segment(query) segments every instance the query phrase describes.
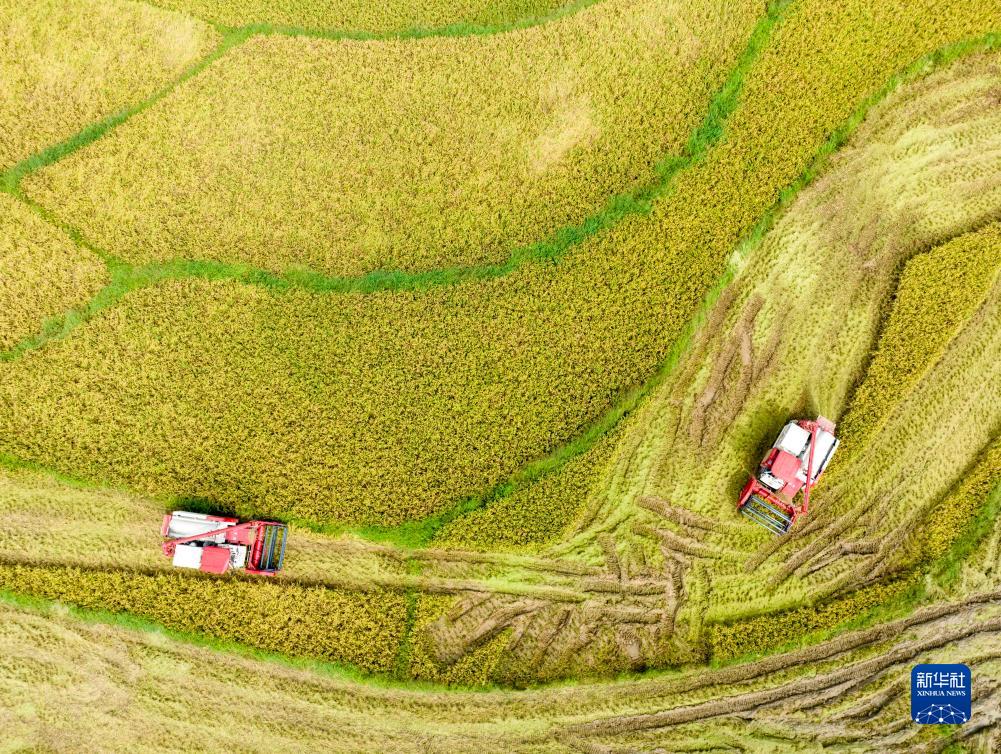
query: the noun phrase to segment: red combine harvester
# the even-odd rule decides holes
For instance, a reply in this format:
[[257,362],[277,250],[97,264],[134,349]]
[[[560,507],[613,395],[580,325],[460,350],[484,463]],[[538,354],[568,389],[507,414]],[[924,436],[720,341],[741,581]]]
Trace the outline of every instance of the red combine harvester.
[[[750,479],[741,492],[737,509],[744,515],[778,535],[786,533],[799,515],[807,514],[810,490],[829,463],[839,443],[834,434],[835,424],[821,415],[816,421],[804,420],[791,421],[784,426],[773,446],[760,464],[757,476]],[[794,506],[793,500],[802,487],[803,502],[801,507]]]
[[173,566],[196,569],[210,573],[222,574],[229,568],[243,568],[249,573],[273,575],[282,568],[287,540],[287,526],[276,522],[256,521],[241,523],[236,519],[182,511],[175,511],[164,516],[161,533],[168,540],[162,543],[163,554],[173,559]]

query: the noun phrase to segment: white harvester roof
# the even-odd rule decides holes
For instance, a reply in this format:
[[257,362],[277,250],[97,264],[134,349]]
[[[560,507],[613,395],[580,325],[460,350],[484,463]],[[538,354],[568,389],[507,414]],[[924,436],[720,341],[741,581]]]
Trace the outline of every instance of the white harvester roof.
[[[201,514],[182,511],[174,511],[171,515],[166,535],[174,540],[198,535],[232,526],[235,522]],[[222,534],[204,539],[210,541],[221,544],[226,540]]]
[[203,548],[194,544],[180,544],[176,546],[173,558],[173,565],[177,567],[200,569]]
[[811,433],[801,427],[795,422],[789,422],[784,426],[773,446],[800,458],[808,445]]

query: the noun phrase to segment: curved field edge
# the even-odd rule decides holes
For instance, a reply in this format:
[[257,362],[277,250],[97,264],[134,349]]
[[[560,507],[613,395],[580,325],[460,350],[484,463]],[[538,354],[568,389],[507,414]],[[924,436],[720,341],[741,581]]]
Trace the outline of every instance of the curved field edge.
[[[926,626],[943,634],[938,645],[918,644],[926,648],[954,642],[979,630],[996,633],[999,623],[983,610],[996,605],[1000,594],[994,590],[953,602],[941,602],[918,611],[907,618],[890,620],[882,625],[850,632],[810,648],[795,650],[753,662],[658,677],[549,688],[516,693],[506,692],[472,693],[426,686],[395,688],[354,676],[350,669],[319,663],[290,661],[282,657],[245,650],[239,646],[161,630],[155,624],[100,612],[58,607],[49,602],[3,594],[0,598],[7,608],[92,625],[99,631],[127,629],[138,639],[162,648],[167,640],[185,645],[190,651],[201,652],[202,661],[211,665],[252,661],[257,663],[251,677],[279,679],[282,674],[299,672],[293,683],[315,695],[318,683],[342,684],[343,694],[366,697],[369,704],[388,692],[396,717],[412,715],[415,705],[426,705],[431,709],[465,703],[458,711],[467,726],[529,713],[546,725],[582,734],[617,725],[627,729],[668,726],[680,722],[673,717],[698,713],[709,719],[728,712],[726,707],[714,710],[699,703],[705,700],[769,687],[767,676],[794,678],[801,674],[815,676],[818,670],[836,669],[866,658],[886,659],[894,643]],[[222,669],[213,675],[232,678],[231,683],[244,684]],[[957,634],[953,618],[966,618]],[[36,632],[15,630],[15,636],[30,637]],[[301,673],[313,673],[312,682]]]
[[[412,546],[429,541],[437,529],[460,513],[482,506],[486,500],[492,499],[563,465],[566,461],[587,449],[624,415],[633,409],[652,386],[662,379],[683,344],[682,339],[654,381],[630,392],[574,442],[526,468],[524,474],[498,486],[495,492],[462,501],[450,510],[398,530],[362,530],[363,535],[392,539],[398,537]],[[753,243],[767,231],[776,213],[821,169],[825,157],[842,143],[861,120],[868,108],[903,80],[969,52],[995,48],[998,43],[998,35],[988,35],[979,39],[948,45],[918,60],[860,107],[852,118],[824,144],[811,167],[792,185],[783,192],[779,200],[759,223],[746,243]],[[127,291],[142,286],[164,274],[163,270],[144,270],[142,275],[133,274],[130,268],[120,267],[112,284],[85,310],[72,315],[72,324],[81,322],[117,300]],[[44,343],[50,338],[42,336],[9,355],[9,359]],[[710,303],[732,276],[732,267],[710,294]],[[57,337],[66,333],[68,329],[57,322],[50,329]],[[215,271],[200,269],[200,274],[213,279]]]
[[[923,253],[907,258],[893,294],[893,305],[883,318],[864,379],[854,390],[839,432],[847,446],[838,461],[841,466],[851,462],[854,443],[863,443],[907,395],[911,388],[940,361],[953,338],[973,320],[994,286],[1001,264],[1001,224],[990,222],[981,229],[962,234]],[[901,553],[885,555],[887,560],[896,559],[902,572],[884,576],[874,585],[865,585],[846,596],[837,596],[816,610],[808,603],[802,607],[733,621],[709,623],[709,640],[714,656],[740,655],[749,648],[765,645],[817,623],[823,624],[867,605],[883,603],[888,589],[925,591],[925,587],[914,582],[915,567],[928,567],[927,573],[943,586],[985,535],[983,523],[996,517],[1001,480],[1001,441],[996,437],[963,471],[947,493],[933,503],[923,525],[910,533]]]
[[883,88],[866,100],[820,148],[807,168],[796,180],[781,191],[779,197],[735,250],[724,273],[707,294],[699,310],[673,345],[669,355],[650,379],[625,394],[581,435],[542,459],[527,465],[518,473],[481,497],[464,500],[443,514],[389,529],[370,528],[356,531],[360,534],[413,544],[427,544],[446,525],[454,531],[461,525],[461,516],[485,507],[561,469],[570,461],[590,451],[610,432],[639,407],[643,400],[668,379],[691,344],[693,337],[706,322],[710,313],[749,255],[761,244],[779,216],[793,203],[803,189],[811,185],[823,172],[833,154],[847,143],[871,110],[901,86],[930,74],[964,57],[978,53],[1001,50],[1001,34],[990,35],[945,46],[911,64],[890,80]]
[[0,349],[14,347],[37,331],[50,316],[88,298],[107,282],[107,271],[101,259],[83,249],[10,196],[0,194]]
[[[411,649],[421,638],[414,623],[412,600],[440,593],[441,583],[422,578],[416,551],[392,552],[401,572],[410,572],[409,583],[366,583],[369,566],[360,560],[343,562],[358,583],[354,586],[283,579],[274,582],[251,578],[213,578],[170,571],[163,562],[154,570],[52,562],[49,551],[73,546],[62,536],[40,536],[44,562],[27,552],[21,561],[9,550],[0,563],[0,589],[124,615],[123,620],[151,621],[178,631],[212,637],[297,658],[334,660],[396,679],[438,679],[462,686],[491,685],[490,668],[500,656],[475,658],[443,676],[423,653]],[[914,610],[946,595],[957,597],[957,576],[995,530],[1001,497],[997,445],[983,460],[939,505],[939,514],[951,523],[948,532],[929,531],[928,539],[937,548],[889,580],[800,608],[727,624],[713,624],[706,635],[705,658],[715,668],[821,643],[849,631],[911,614]],[[148,560],[159,561],[154,541],[156,518],[153,514],[126,547],[149,549]],[[458,582],[459,590],[492,590],[491,581]],[[629,678],[657,677],[664,671],[651,667],[648,671],[624,675]],[[101,527],[79,531],[73,536],[103,538]],[[91,490],[93,485],[55,477],[56,483]],[[131,507],[130,498],[116,498],[95,504]],[[320,543],[296,542],[304,548],[301,556]],[[507,640],[503,635],[491,651],[500,652]],[[30,512],[30,506],[12,519],[15,524]],[[118,520],[124,513],[112,509],[107,515]],[[39,504],[47,487],[37,489]]]
[[[329,261],[335,268],[346,264],[365,270],[370,265],[378,268],[354,273],[332,274],[330,270],[323,271],[308,267],[309,261],[296,261],[288,268],[286,256],[289,252],[286,247],[290,230],[280,228],[266,238],[261,237],[260,247],[276,247],[275,265],[267,270],[254,264],[267,264],[266,261],[245,258],[241,262],[202,258],[196,251],[190,252],[191,261],[175,258],[157,265],[137,260],[146,269],[157,266],[178,271],[189,265],[191,268],[211,269],[213,275],[230,276],[235,279],[250,279],[281,288],[284,284],[301,286],[302,288],[318,292],[370,293],[384,290],[421,290],[432,286],[451,285],[506,276],[528,262],[553,262],[567,254],[568,251],[599,232],[619,222],[623,216],[648,211],[651,201],[664,190],[675,174],[696,162],[720,138],[726,119],[738,103],[742,76],[767,40],[771,29],[779,19],[789,0],[773,2],[759,19],[741,53],[738,52],[755,15],[749,7],[729,11],[726,24],[721,23],[726,39],[709,45],[704,59],[680,66],[676,76],[683,82],[693,74],[709,66],[711,75],[707,77],[707,92],[681,96],[673,78],[660,87],[670,101],[680,97],[678,106],[685,108],[680,120],[685,130],[670,123],[663,130],[666,135],[645,137],[638,146],[642,147],[643,164],[628,161],[619,166],[608,150],[618,141],[617,131],[634,132],[639,127],[628,123],[621,128],[612,128],[606,137],[577,123],[568,132],[577,139],[580,137],[578,146],[587,150],[577,157],[573,149],[561,158],[561,164],[553,167],[565,167],[567,174],[579,178],[597,169],[596,165],[607,163],[614,167],[615,180],[601,190],[587,195],[586,211],[569,211],[565,207],[571,194],[560,178],[563,173],[554,173],[552,178],[548,169],[532,180],[516,178],[517,169],[506,162],[495,164],[491,156],[483,165],[473,165],[470,174],[497,174],[499,180],[525,183],[525,188],[553,201],[539,201],[540,209],[529,211],[532,231],[516,230],[508,217],[518,204],[510,202],[498,203],[496,209],[500,213],[484,226],[483,212],[470,206],[470,213],[476,216],[469,221],[470,242],[459,243],[461,236],[443,238],[441,242],[451,250],[443,259],[428,259],[430,268],[421,270],[423,256],[413,258],[419,262],[417,271],[391,267],[395,262],[389,257],[380,260],[380,252],[364,249],[370,237],[404,247],[401,252],[406,259],[397,259],[400,264],[414,255],[407,249],[433,226],[440,212],[427,213],[435,205],[422,198],[413,207],[419,221],[414,231],[396,233],[380,228],[386,210],[378,202],[371,219],[363,222],[366,227],[370,226],[354,245],[364,252],[366,258],[353,263],[350,259],[340,259],[338,254]],[[8,176],[9,186],[23,189],[51,208],[53,214],[59,215],[59,204],[68,201],[72,205],[74,197],[80,194],[84,202],[95,202],[94,208],[83,214],[93,215],[96,224],[83,231],[94,244],[115,251],[115,234],[123,223],[134,227],[134,231],[151,242],[146,244],[158,247],[159,235],[143,223],[148,222],[129,210],[119,216],[111,209],[116,203],[101,198],[100,192],[89,198],[81,183],[79,189],[68,189],[76,184],[72,172],[61,177],[66,179],[58,182],[62,174],[57,171],[51,177],[44,173],[37,177],[37,190],[31,191],[31,186],[21,186],[21,180],[56,160],[22,167],[19,173]],[[569,91],[561,93],[570,84],[560,79],[536,93],[527,90],[526,101],[556,97],[552,118],[563,118],[561,114],[568,106],[573,108],[587,104],[584,114],[578,113],[573,120],[585,119],[602,114],[602,120],[610,117],[604,111],[603,98],[609,94],[595,93],[596,102],[592,102],[593,95],[577,91],[572,85]],[[333,225],[319,223],[312,226],[304,219],[301,221],[312,228],[306,235],[330,237],[336,247],[343,245],[340,241],[358,235],[358,230],[346,231],[341,223]],[[465,246],[480,246],[479,238],[498,247],[481,257],[489,261],[477,262]],[[518,120],[526,115],[511,115],[511,122],[503,119],[489,127],[504,131],[507,128],[521,129],[525,125]],[[155,249],[148,255],[189,257],[186,249],[170,249],[168,244],[161,252]],[[536,141],[564,149],[560,139],[550,134],[550,127]],[[356,213],[351,203],[334,212],[329,207],[315,214],[343,215],[346,211],[352,216]],[[217,246],[229,234],[236,231],[221,224],[215,236]],[[182,207],[185,222],[197,223],[198,214],[186,205]],[[630,10],[630,14],[615,23],[625,23],[632,15],[648,11],[642,7]],[[715,95],[708,89],[709,82],[725,81]],[[585,81],[593,77],[586,65],[573,76],[584,76]],[[449,256],[467,257],[465,263],[445,263]],[[278,180],[274,188],[279,194],[285,191],[284,178]],[[640,37],[629,43],[642,51],[645,43]],[[672,45],[680,43],[670,36],[665,44],[665,56]],[[737,58],[728,76],[723,75],[723,67]],[[397,170],[414,171],[408,162],[395,166]],[[433,130],[451,133],[453,127],[443,128],[439,122]],[[202,148],[212,155],[219,145],[209,145]],[[112,186],[123,177],[107,174]],[[169,121],[163,127],[153,124],[154,131],[169,130]],[[205,254],[217,256],[220,252],[213,248]],[[241,65],[250,65],[253,59],[239,60]],[[511,144],[505,150],[522,153]],[[306,175],[314,183],[319,173]],[[47,185],[55,180],[62,190]],[[687,132],[690,123],[698,126],[690,133]],[[249,166],[239,167],[238,172],[244,174]],[[545,122],[533,123],[533,127],[541,127]],[[454,199],[463,207],[465,199]],[[410,204],[399,204],[400,212]],[[404,156],[410,153],[410,147],[403,149]],[[315,238],[305,245],[316,246]],[[102,163],[99,153],[92,157]],[[81,141],[77,148],[91,142]],[[504,226],[493,228],[491,222]],[[424,245],[436,246],[433,240]],[[543,40],[552,45],[556,40]],[[707,108],[701,123],[698,120]],[[436,171],[431,177],[439,180]],[[227,69],[221,69],[219,75],[223,75]],[[457,137],[458,131],[447,138]],[[698,68],[698,71],[688,70],[689,67]],[[592,114],[593,105],[599,108]],[[237,257],[247,255],[234,252]],[[316,249],[309,251],[315,257]],[[396,202],[391,196],[387,201]],[[371,263],[364,260],[371,256]],[[713,63],[719,57],[720,64]],[[150,153],[155,159],[156,151]]]
[[997,276],[1001,260],[1001,224],[989,223],[984,228],[957,237],[927,252],[908,259],[904,265],[888,316],[883,320],[876,350],[842,420],[839,435],[846,451],[838,457],[837,464],[842,467],[852,460],[854,452],[877,432],[896,402],[940,360],[950,340],[983,303]]
[[175,12],[185,13],[225,30],[250,30],[254,33],[368,41],[400,39],[415,39],[444,36],[481,36],[499,34],[546,24],[581,11],[602,0],[507,0],[491,5],[489,16],[473,12],[463,17],[462,11],[443,14],[429,23],[414,18],[406,19],[401,12],[398,19],[391,19],[392,3],[386,3],[378,12],[387,16],[366,24],[362,18],[342,18],[340,23],[331,25],[328,18],[303,16],[292,12],[284,16],[261,8],[259,18],[248,18],[246,4],[236,12],[217,7],[226,3],[215,3],[209,8],[203,0],[139,0],[145,4]]
[[0,175],[55,140],[66,139],[95,119],[106,117],[138,98],[150,96],[211,51],[222,37],[210,26],[187,16],[123,0],[73,0],[66,2],[39,0],[23,3],[7,1],[0,3],[0,30],[4,42],[0,57],[0,79],[5,82],[0,94]]
[[[781,219],[762,251],[748,261],[717,316],[677,379],[647,407],[629,434],[667,440],[624,441],[596,513],[546,552],[593,565],[605,564],[606,579],[634,595],[622,599],[636,610],[608,620],[650,619],[654,625],[630,629],[607,624],[595,597],[589,612],[540,606],[521,601],[495,599],[492,613],[519,638],[518,653],[537,670],[532,651],[545,641],[551,673],[574,673],[578,632],[598,624],[602,641],[639,634],[644,644],[627,657],[627,643],[617,661],[668,662],[661,637],[678,635],[696,643],[700,624],[824,601],[831,589],[850,590],[887,571],[878,555],[902,537],[875,538],[875,527],[848,530],[817,563],[785,585],[787,552],[751,577],[756,552],[773,539],[735,514],[732,506],[744,477],[787,418],[820,412],[838,418],[878,336],[883,302],[893,299],[894,267],[912,256],[917,265],[961,247],[971,251],[964,258],[996,269],[997,236],[991,225],[998,216],[997,55],[979,55],[905,89],[870,119],[818,185]],[[966,460],[992,439],[990,431],[998,402],[988,397],[999,376],[990,359],[997,353],[997,289],[942,364],[907,403],[896,426],[927,413],[936,419],[913,422],[906,433],[889,432],[884,455],[870,454],[872,474],[893,468],[893,447],[908,447],[903,458],[920,458],[924,440],[931,449],[953,433],[939,414],[943,409],[963,418],[970,441],[933,454],[929,467],[943,472],[926,480],[919,468],[910,469],[912,495],[877,489],[868,500],[905,501],[900,515],[922,515],[954,479],[967,475]],[[463,651],[462,636],[474,636],[490,617],[474,600],[464,599],[442,617],[445,627],[434,632],[446,663]],[[719,402],[706,431],[690,437],[690,429],[707,426],[684,412],[707,383]],[[855,510],[832,518],[823,494],[806,524],[850,524]],[[908,286],[930,291],[956,276],[935,275],[925,282],[906,273],[900,299],[906,302]],[[867,477],[850,476],[842,486],[855,492],[846,502],[866,501]],[[688,596],[680,621],[668,622],[679,592]],[[682,562],[683,587],[667,578],[675,557]],[[972,387],[948,378],[959,364],[959,373],[974,374]],[[718,364],[733,364],[724,388],[717,379]],[[762,314],[752,331],[747,323],[757,301]],[[737,345],[749,336],[754,345],[737,358]],[[968,406],[980,395],[986,407],[959,414]],[[745,379],[753,371],[769,377],[748,385]],[[560,623],[567,625],[555,643],[548,639]],[[794,533],[787,543],[794,551],[804,544]],[[977,276],[980,290],[990,282],[990,274]],[[959,235],[987,223],[981,234]],[[817,622],[807,613],[799,613],[803,624]],[[818,226],[838,231],[801,232]],[[913,440],[915,454],[899,437]],[[775,341],[775,327],[788,337]]]

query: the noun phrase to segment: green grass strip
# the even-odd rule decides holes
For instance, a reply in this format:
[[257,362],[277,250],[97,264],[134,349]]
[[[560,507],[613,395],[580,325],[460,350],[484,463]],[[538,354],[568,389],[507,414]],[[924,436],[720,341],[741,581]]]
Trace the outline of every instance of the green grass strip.
[[504,23],[486,25],[461,22],[437,27],[411,27],[395,31],[377,32],[310,28],[269,23],[255,23],[236,27],[216,26],[223,30],[248,32],[254,34],[315,38],[333,40],[378,41],[409,40],[438,37],[463,37],[488,36],[526,29],[547,24],[575,14],[596,4],[602,0],[576,0],[545,13],[527,16]]
[[[434,516],[394,527],[368,527],[349,530],[360,536],[379,541],[387,541],[408,547],[424,547],[444,525],[469,512],[485,506],[546,475],[562,468],[567,462],[589,450],[625,417],[634,411],[642,400],[666,380],[688,348],[695,333],[703,323],[725,287],[730,284],[748,255],[760,245],[777,218],[822,171],[833,153],[843,146],[857,129],[871,109],[903,83],[927,74],[965,55],[1001,48],[1001,33],[989,35],[948,45],[919,59],[895,76],[882,88],[864,101],[842,126],[836,130],[820,148],[807,168],[794,182],[780,192],[780,196],[735,251],[726,270],[706,296],[698,311],[675,342],[664,361],[646,382],[625,392],[613,403],[612,407],[580,435],[543,458],[529,463],[511,477],[481,497],[467,499]],[[722,130],[705,134],[705,150],[722,136]],[[736,97],[740,91],[737,85],[731,96]]]
[[146,110],[164,98],[186,81],[197,75],[232,49],[248,39],[250,34],[242,30],[233,30],[225,33],[216,48],[206,56],[190,66],[176,79],[155,92],[141,102],[112,114],[101,120],[86,127],[74,135],[26,158],[0,175],[0,190],[16,195],[20,195],[20,184],[25,176],[54,163],[92,143],[123,123]]

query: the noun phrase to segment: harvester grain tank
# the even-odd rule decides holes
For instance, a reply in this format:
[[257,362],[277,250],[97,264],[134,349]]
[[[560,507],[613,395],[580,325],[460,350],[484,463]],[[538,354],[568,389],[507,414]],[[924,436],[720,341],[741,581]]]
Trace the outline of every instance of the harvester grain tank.
[[[835,424],[821,415],[815,421],[803,419],[790,421],[782,429],[777,439],[759,466],[757,476],[752,476],[740,494],[738,509],[742,514],[777,535],[786,534],[798,517],[808,512],[810,490],[828,465],[840,441],[834,436]],[[802,505],[797,506],[794,500],[802,488],[803,494]]]
[[245,570],[249,573],[273,575],[282,569],[287,541],[287,526],[276,522],[264,521],[251,521],[242,523],[237,519],[183,511],[175,511],[164,516],[161,533],[166,539],[162,545],[163,553],[172,560],[174,566],[195,569],[210,573],[222,574],[231,568]]

